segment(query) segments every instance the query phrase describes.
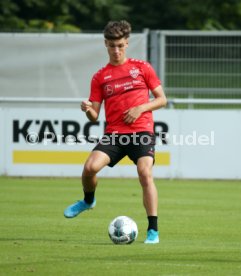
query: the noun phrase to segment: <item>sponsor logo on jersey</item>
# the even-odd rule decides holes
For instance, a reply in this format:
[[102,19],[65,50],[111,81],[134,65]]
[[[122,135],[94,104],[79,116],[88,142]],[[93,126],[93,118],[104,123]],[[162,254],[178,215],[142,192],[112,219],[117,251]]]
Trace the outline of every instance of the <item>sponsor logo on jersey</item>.
[[113,87],[110,85],[105,85],[104,90],[107,96],[109,96],[113,94]]

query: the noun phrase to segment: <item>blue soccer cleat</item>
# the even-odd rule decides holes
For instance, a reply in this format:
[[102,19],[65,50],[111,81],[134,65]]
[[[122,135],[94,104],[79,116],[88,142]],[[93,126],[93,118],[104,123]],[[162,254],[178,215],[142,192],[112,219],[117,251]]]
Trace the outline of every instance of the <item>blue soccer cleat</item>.
[[93,203],[89,204],[87,204],[84,200],[78,201],[66,208],[64,212],[64,216],[67,218],[72,218],[76,216],[82,212],[86,210],[92,209],[94,208],[96,204],[96,200],[94,199]]
[[159,232],[152,229],[150,229],[149,231],[148,229],[147,236],[147,237],[145,241],[143,242],[146,244],[154,244],[159,243]]

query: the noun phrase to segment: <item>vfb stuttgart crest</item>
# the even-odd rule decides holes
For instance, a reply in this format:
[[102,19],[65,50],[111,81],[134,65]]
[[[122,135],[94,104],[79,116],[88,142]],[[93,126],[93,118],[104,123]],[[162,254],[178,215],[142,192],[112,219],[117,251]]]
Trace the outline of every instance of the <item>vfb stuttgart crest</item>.
[[133,68],[129,71],[130,75],[134,78],[137,78],[139,74],[139,69],[135,68]]

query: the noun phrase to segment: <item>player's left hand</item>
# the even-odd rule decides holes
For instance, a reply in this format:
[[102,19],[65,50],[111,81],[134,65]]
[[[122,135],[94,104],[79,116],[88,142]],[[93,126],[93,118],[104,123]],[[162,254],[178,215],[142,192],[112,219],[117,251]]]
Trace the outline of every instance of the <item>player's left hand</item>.
[[124,110],[124,115],[123,119],[126,124],[130,124],[135,122],[140,116],[142,112],[142,110],[140,106],[136,106],[136,107],[131,108],[125,111]]

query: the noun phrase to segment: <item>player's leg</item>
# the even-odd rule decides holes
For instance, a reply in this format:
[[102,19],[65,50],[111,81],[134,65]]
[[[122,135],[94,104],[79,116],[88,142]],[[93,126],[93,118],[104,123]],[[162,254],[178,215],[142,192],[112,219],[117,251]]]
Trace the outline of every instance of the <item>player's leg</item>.
[[[142,187],[143,193],[143,203],[146,210],[147,215],[148,219],[148,225],[147,238],[144,243],[159,243],[158,222],[157,212],[158,208],[158,196],[156,186],[155,186],[152,174],[152,169],[154,161],[155,145],[155,135],[151,133],[145,132],[141,132],[137,133],[135,137],[133,136],[133,143],[129,147],[128,156],[134,161],[137,166],[138,176],[139,174],[139,180]],[[136,142],[134,144],[134,137]]]
[[137,169],[140,183],[142,187],[143,193],[143,204],[146,210],[147,215],[148,219],[148,225],[147,238],[144,243],[157,243],[159,242],[158,223],[157,219],[158,219],[157,213],[158,211],[158,195],[156,187],[154,183],[153,177],[152,174],[153,158],[149,156],[145,156],[140,158],[139,158],[137,162]]
[[138,159],[137,164],[137,169],[140,183],[142,187],[143,191],[143,203],[146,210],[147,216],[157,216],[158,200],[157,190],[155,185],[154,182],[152,174],[153,158],[148,156],[146,156]]
[[94,195],[97,184],[97,180],[96,175],[102,168],[110,163],[110,158],[106,153],[99,151],[92,151],[84,166],[84,167],[82,175],[82,181],[84,193],[84,199],[78,201],[71,205],[66,208],[64,212],[64,216],[67,218],[72,218],[84,211],[87,210],[94,208],[96,204],[96,199],[95,201]]
[[96,146],[91,153],[84,166],[82,177],[82,182],[84,193],[84,199],[73,204],[68,207],[64,212],[65,217],[72,218],[76,216],[80,213],[84,211],[92,208],[96,206],[96,201],[94,196],[97,183],[97,179],[96,175],[101,169],[107,165],[112,167],[122,159],[125,155],[125,153],[118,143],[119,142],[114,140],[119,138],[115,136],[113,140],[110,135],[106,135],[102,139]]
[[139,177],[139,180],[142,186],[143,192],[143,202],[146,212],[148,216],[157,216],[157,204],[158,206],[157,197],[157,192],[156,187],[154,183],[152,173],[152,169],[154,161],[155,151],[155,135],[151,133],[145,132],[140,132],[132,135],[133,140],[132,140],[127,149],[129,158],[137,165],[137,169]]
[[94,194],[97,184],[97,178],[96,174],[104,167],[110,163],[110,157],[104,152],[97,150],[93,150],[86,162],[85,163],[84,168],[82,174],[82,181],[83,189],[85,194],[85,198],[84,199],[86,203],[90,204],[93,202],[94,198]]

